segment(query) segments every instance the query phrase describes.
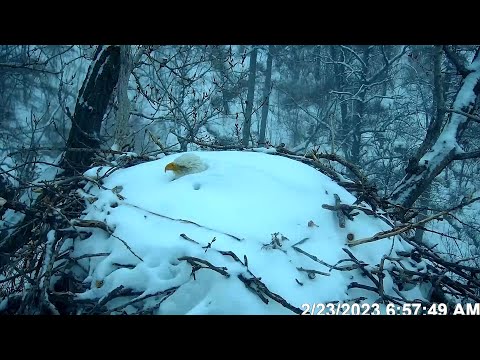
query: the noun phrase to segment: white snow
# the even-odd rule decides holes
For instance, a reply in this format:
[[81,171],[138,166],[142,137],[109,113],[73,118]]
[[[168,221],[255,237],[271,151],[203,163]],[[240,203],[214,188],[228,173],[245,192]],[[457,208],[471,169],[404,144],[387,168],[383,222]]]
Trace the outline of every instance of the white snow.
[[[450,118],[445,127],[432,147],[431,151],[427,153],[422,157],[421,161],[429,161],[431,168],[435,168],[441,160],[442,161],[446,157],[448,153],[454,150],[458,153],[462,153],[463,151],[457,143],[457,133],[460,125],[466,121],[467,121],[467,117],[457,113],[452,113]],[[474,89],[480,78],[480,58],[470,65],[471,72],[466,76],[453,104],[453,109],[460,111],[468,111],[474,105],[476,97]]]
[[[331,265],[349,257],[343,250],[348,232],[353,234],[357,240],[387,229],[388,225],[380,220],[361,213],[340,229],[335,213],[322,208],[322,204],[334,204],[334,193],[339,195],[343,203],[353,204],[355,197],[318,171],[302,163],[283,157],[257,152],[217,151],[195,152],[209,165],[206,171],[189,175],[173,180],[173,174],[164,171],[165,165],[177,158],[178,154],[117,171],[105,178],[102,185],[110,191],[93,184],[85,186],[86,197],[99,199],[92,203],[86,200],[87,208],[84,219],[105,221],[114,232],[112,236],[97,228],[92,228],[93,235],[85,240],[75,239],[73,256],[106,252],[111,255],[85,258],[78,261],[88,273],[83,275],[90,289],[81,294],[82,298],[99,299],[121,285],[147,295],[157,293],[173,287],[179,288],[158,307],[157,314],[293,314],[293,312],[271,299],[267,305],[239,279],[238,274],[250,279],[252,273],[264,283],[269,290],[281,296],[290,304],[302,310],[302,304],[324,303],[331,301],[341,301],[363,296],[369,304],[378,300],[378,294],[364,290],[346,288],[353,281],[372,286],[359,270],[345,271],[332,271],[327,267],[296,251],[292,246],[305,239],[297,247]],[[395,256],[395,249],[404,250],[411,249],[398,240],[390,238],[357,246],[350,249],[353,254],[371,267],[377,265],[385,254]],[[187,256],[203,259],[218,267],[225,267],[229,277],[209,269],[200,269],[192,276],[192,267],[187,261],[178,259]],[[387,273],[384,284],[386,294],[397,296],[393,291],[393,281]],[[232,251],[243,263],[245,255],[248,261],[248,268],[219,251]],[[408,298],[423,298],[419,288],[402,292]],[[312,279],[300,268],[326,272],[331,276],[317,275]],[[269,246],[275,233],[278,239],[284,237],[281,248]],[[108,306],[113,309],[132,299],[109,301]],[[145,303],[152,306],[162,300],[162,296],[149,298]],[[97,169],[90,169],[86,175],[97,177]],[[309,221],[313,221],[318,227],[308,227]],[[353,265],[349,260],[339,265]],[[211,249],[201,248],[211,243]]]

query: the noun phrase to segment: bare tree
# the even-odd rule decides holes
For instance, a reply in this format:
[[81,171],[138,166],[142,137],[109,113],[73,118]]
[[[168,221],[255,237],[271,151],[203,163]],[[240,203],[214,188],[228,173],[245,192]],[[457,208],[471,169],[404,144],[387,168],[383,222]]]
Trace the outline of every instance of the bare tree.
[[[85,171],[90,165],[94,152],[90,150],[98,149],[100,145],[98,134],[109,100],[118,79],[120,64],[120,50],[118,46],[106,47],[99,45],[95,53],[94,58],[78,95],[75,111],[72,120],[72,125],[63,164],[65,171],[62,176],[75,174]],[[51,194],[47,191],[41,193],[31,208],[19,203],[6,203],[5,207],[22,212],[26,215],[18,226],[18,230],[5,239],[0,244],[0,269],[9,262],[10,255],[27,243],[32,235],[33,230],[33,220],[41,218],[45,225],[38,234],[38,238],[44,242],[53,218],[50,201],[45,201]]]
[[[406,175],[391,196],[393,202],[405,208],[410,208],[418,198],[439,174],[453,161],[480,157],[480,150],[469,152],[465,152],[459,147],[458,143],[472,119],[471,115],[474,111],[477,98],[480,91],[480,47],[478,47],[471,63],[468,65],[446,47],[446,53],[452,61],[462,76],[462,81],[446,123],[442,131],[438,131],[439,125],[434,123],[429,129],[425,141],[431,146],[421,146],[422,153],[411,159],[406,170]],[[437,95],[437,102],[443,103],[441,97]],[[439,110],[441,115],[436,117],[441,119],[443,110]]]
[[263,92],[263,100],[260,129],[260,133],[258,142],[259,146],[265,146],[265,136],[269,106],[269,101],[271,89],[271,82],[272,68],[273,56],[272,52],[274,51],[274,45],[269,45],[268,50],[266,71],[265,76],[265,80]]
[[99,134],[103,118],[113,90],[117,83],[120,69],[120,48],[117,46],[111,46],[105,47],[100,45],[95,53],[93,62],[90,66],[86,77],[80,90],[76,103],[75,112],[72,118],[72,125],[67,143],[67,150],[63,159],[62,166],[66,170],[66,174],[83,173],[91,164],[91,160],[94,154],[94,151],[79,151],[79,149],[99,149],[101,142]]
[[129,131],[128,122],[130,115],[130,102],[128,96],[128,88],[129,80],[133,66],[132,60],[131,47],[130,45],[120,45],[120,69],[117,89],[118,109],[116,115],[115,126],[114,143],[113,150],[121,150],[128,142]]
[[251,134],[251,120],[253,107],[256,78],[257,54],[258,48],[254,47],[250,54],[249,74],[248,83],[248,90],[245,110],[244,117],[244,121],[242,133],[243,137],[243,146],[248,147],[249,142]]
[[[402,58],[408,47],[404,46],[394,55],[389,55],[386,46],[339,46],[338,53],[333,48],[331,51],[332,59],[326,62],[334,65],[335,84],[341,88],[331,92],[339,97],[340,103],[351,102],[351,112],[349,117],[346,113],[347,108],[341,104],[341,123],[340,140],[347,159],[354,164],[360,164],[363,160],[362,153],[365,142],[364,137],[366,132],[365,128],[370,125],[367,118],[371,111],[373,101],[385,98],[385,84],[392,80],[389,73],[394,65]],[[374,61],[374,56],[379,59]]]

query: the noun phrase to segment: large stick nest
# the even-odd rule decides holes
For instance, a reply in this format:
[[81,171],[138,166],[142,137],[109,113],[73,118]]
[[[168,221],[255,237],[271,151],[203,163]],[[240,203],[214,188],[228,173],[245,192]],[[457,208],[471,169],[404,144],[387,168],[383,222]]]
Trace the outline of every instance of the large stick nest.
[[[1,207],[25,213],[25,219],[0,242],[0,313],[15,314],[123,314],[126,306],[131,305],[137,309],[137,314],[151,314],[180,287],[174,287],[144,296],[141,292],[120,285],[103,298],[85,300],[77,295],[87,290],[83,277],[72,271],[74,267],[81,267],[79,260],[88,257],[108,256],[108,253],[94,253],[75,258],[72,254],[74,242],[92,236],[92,229],[97,228],[113,236],[113,231],[106,222],[81,220],[87,199],[79,190],[89,182],[101,188],[104,178],[116,170],[154,159],[143,156],[122,157],[110,171],[98,179],[77,176],[46,182],[36,188],[42,192],[32,207],[14,201],[3,199]],[[424,226],[426,222],[446,216],[459,207],[439,213],[417,223],[409,221],[416,215],[405,216],[407,209],[400,209],[379,196],[376,190],[356,167],[338,156],[313,152],[304,156],[297,155],[280,146],[272,155],[285,156],[313,167],[330,177],[357,197],[358,201],[352,205],[342,204],[338,196],[333,199],[334,205],[324,203],[323,208],[336,212],[340,228],[360,212],[380,218],[391,225],[392,230],[380,233],[366,239],[354,239],[353,233],[346,242],[345,258],[336,264],[328,264],[296,246],[294,250],[328,267],[330,271],[360,271],[364,276],[364,283],[352,282],[348,288],[359,288],[379,295],[377,302],[401,304],[413,302],[422,302],[427,306],[437,302],[446,303],[451,311],[456,303],[480,302],[480,268],[467,260],[451,262],[431,247],[414,239],[412,230]],[[372,241],[379,241],[392,236],[400,236],[413,247],[412,251],[398,252],[394,255],[384,256],[379,264],[367,264],[356,258],[348,248]],[[246,267],[246,275],[238,276],[239,280],[264,302],[274,301],[296,313],[303,311],[288,303],[280,294],[274,293],[254,274],[248,268],[248,258],[241,259],[231,251],[222,251],[222,255],[229,256]],[[190,264],[194,279],[196,271],[214,271],[226,277],[230,276],[227,270],[216,266],[203,259],[191,257],[178,258]],[[432,285],[428,300],[405,298],[400,291],[424,283]],[[385,295],[383,282],[386,272],[392,277],[398,289],[397,296]],[[408,270],[403,264],[406,260],[412,263],[424,262],[427,268],[426,272]],[[312,277],[330,275],[318,271],[299,268]],[[201,147],[228,150],[220,146],[198,143]],[[120,306],[109,306],[114,299],[124,299]],[[348,170],[343,174],[331,164],[339,164]],[[106,158],[97,158],[97,164],[111,164]],[[198,243],[186,235],[181,234],[185,240]],[[349,301],[360,302],[366,298],[360,297]],[[280,245],[272,237],[272,246]],[[253,151],[249,149],[234,148],[238,150]]]

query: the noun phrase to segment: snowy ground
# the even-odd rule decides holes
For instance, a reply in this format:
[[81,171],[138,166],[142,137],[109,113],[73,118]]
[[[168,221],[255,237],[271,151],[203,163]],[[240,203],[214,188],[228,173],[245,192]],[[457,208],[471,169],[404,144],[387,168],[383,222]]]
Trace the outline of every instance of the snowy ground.
[[[250,279],[254,275],[260,279],[270,291],[281,296],[291,305],[304,310],[302,304],[324,303],[334,301],[345,301],[362,296],[367,298],[366,303],[378,301],[378,295],[372,292],[356,289],[346,290],[351,281],[369,284],[359,270],[343,271],[331,270],[326,266],[295,250],[293,245],[331,265],[349,257],[343,250],[348,233],[353,233],[358,240],[389,228],[385,222],[361,213],[340,229],[335,213],[322,208],[322,204],[334,204],[334,193],[339,195],[342,202],[350,204],[356,201],[354,197],[327,177],[305,164],[279,156],[250,152],[203,152],[196,152],[210,167],[205,171],[173,180],[173,174],[164,172],[164,166],[179,155],[171,155],[158,160],[117,171],[105,179],[104,185],[109,191],[90,184],[84,190],[88,205],[84,219],[105,221],[114,231],[113,237],[102,230],[93,228],[93,236],[85,240],[74,240],[74,256],[79,257],[86,254],[105,253],[111,254],[78,260],[88,273],[84,275],[91,288],[81,295],[82,298],[101,298],[120,285],[143,292],[142,296],[178,287],[172,295],[165,299],[165,294],[150,298],[141,306],[150,306],[163,300],[158,309],[157,314],[293,314],[293,312],[270,298],[267,305],[239,279],[238,274]],[[378,264],[385,253],[395,255],[395,250],[409,250],[409,246],[391,238],[353,247],[349,250],[358,258],[372,266]],[[205,260],[217,267],[224,267],[228,277],[210,269],[199,269],[192,277],[192,265],[181,257],[193,257]],[[402,293],[410,299],[424,298],[418,287]],[[385,293],[395,296],[392,279],[388,275],[384,280]],[[133,298],[108,302],[110,308],[117,308]],[[248,261],[248,268],[233,258],[220,252],[232,251],[242,262]],[[275,233],[280,240],[281,248],[269,245]],[[299,269],[317,270],[327,274],[314,276]],[[130,304],[124,309],[128,314],[137,310]],[[93,177],[98,169],[91,169],[86,174]],[[311,220],[318,226],[307,226]],[[129,245],[131,252],[121,240]],[[353,264],[346,261],[340,265]],[[211,248],[204,249],[210,242]]]

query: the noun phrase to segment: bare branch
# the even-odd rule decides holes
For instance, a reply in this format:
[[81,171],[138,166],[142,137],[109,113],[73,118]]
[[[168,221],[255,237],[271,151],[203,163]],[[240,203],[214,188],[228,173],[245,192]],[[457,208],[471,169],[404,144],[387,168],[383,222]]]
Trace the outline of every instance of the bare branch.
[[367,66],[361,57],[351,48],[347,46],[341,45],[340,46],[341,48],[348,51],[351,54],[360,62],[363,68],[366,68]]
[[36,72],[44,73],[52,75],[57,75],[61,73],[61,71],[56,72],[40,68],[37,68],[33,67],[39,65],[37,64],[25,64],[5,63],[0,63],[0,69],[3,68],[8,68],[21,70],[25,70],[29,71]]
[[480,123],[480,117],[458,110],[454,109],[443,109],[444,111],[452,113],[456,113],[467,117],[476,122]]
[[447,57],[456,68],[459,74],[460,74],[465,78],[471,71],[467,69],[466,65],[466,61],[460,58],[461,57],[457,54],[446,45],[445,46],[444,44],[443,49]]
[[406,52],[409,46],[407,45],[403,46],[399,53],[392,58],[393,59],[388,59],[383,51],[384,51],[382,46],[382,50],[385,63],[383,67],[383,68],[366,80],[366,84],[370,85],[371,84],[377,80],[380,76],[388,70],[391,66],[393,64],[403,56]]
[[453,159],[456,160],[464,160],[468,159],[479,158],[480,156],[480,150],[475,151],[462,153],[458,153],[454,155]]
[[347,241],[347,245],[351,247],[362,244],[371,242],[401,234],[418,227],[428,222],[442,217],[449,214],[451,212],[457,210],[474,202],[480,200],[480,197],[476,197],[460,204],[452,208],[435,214],[425,218],[413,224],[405,224],[397,228],[391,230],[380,232],[371,237],[357,240]]

